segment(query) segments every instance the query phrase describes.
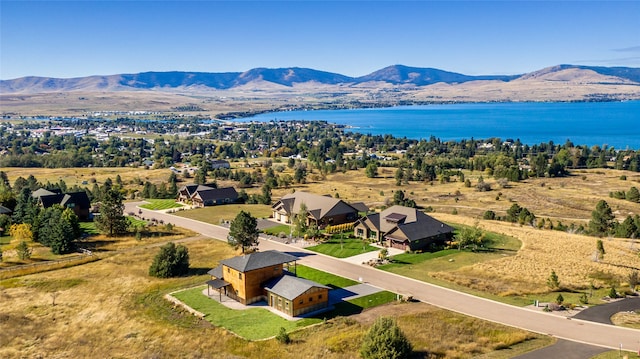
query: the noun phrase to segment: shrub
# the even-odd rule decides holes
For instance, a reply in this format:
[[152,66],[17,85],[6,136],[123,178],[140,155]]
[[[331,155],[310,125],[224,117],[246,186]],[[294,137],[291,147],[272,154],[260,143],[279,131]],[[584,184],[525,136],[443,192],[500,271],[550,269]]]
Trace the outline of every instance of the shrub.
[[610,290],[608,295],[610,299],[615,299],[619,297],[616,289],[613,285]]
[[559,306],[560,305],[564,302],[564,299],[561,293],[560,292],[556,298],[556,302]]
[[160,252],[156,256],[149,269],[149,275],[157,277],[164,278],[183,275],[187,273],[189,268],[189,258],[188,249],[181,245],[176,246],[173,242],[170,242],[160,248]]
[[291,340],[289,335],[284,327],[280,327],[279,332],[276,336],[276,340],[281,343],[283,344],[287,344],[291,343]]
[[579,299],[580,303],[584,305],[588,304],[588,297],[586,293],[582,293],[582,294]]
[[364,359],[391,359],[408,358],[412,351],[411,344],[392,318],[382,317],[377,319],[369,330],[364,336],[360,352]]
[[31,249],[25,241],[21,241],[16,247],[16,249],[19,259],[22,260],[30,259],[32,254],[32,250]]
[[495,220],[496,216],[496,214],[495,212],[491,210],[486,210],[483,215],[483,219],[488,220]]

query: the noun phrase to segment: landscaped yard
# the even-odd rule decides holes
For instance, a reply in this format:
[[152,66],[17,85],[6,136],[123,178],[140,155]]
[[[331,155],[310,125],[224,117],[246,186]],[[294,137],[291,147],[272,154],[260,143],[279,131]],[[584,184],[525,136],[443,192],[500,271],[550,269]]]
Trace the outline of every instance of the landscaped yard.
[[282,224],[267,228],[262,231],[263,233],[276,236],[280,234],[280,233],[284,233],[288,236],[290,234],[291,230],[291,226],[290,226],[286,224]]
[[201,286],[173,294],[173,296],[182,301],[192,308],[205,314],[205,319],[214,325],[225,328],[246,339],[255,340],[268,338],[276,335],[281,327],[284,327],[288,332],[298,328],[321,322],[321,319],[313,318],[307,318],[296,321],[290,321],[270,312],[269,310],[261,308],[254,308],[243,310],[237,310],[231,309],[218,302],[203,295],[202,291],[207,287]]
[[[306,318],[295,321],[289,321],[263,308],[253,308],[242,310],[231,309],[220,303],[203,295],[204,285],[175,293],[172,295],[194,309],[205,314],[205,319],[214,325],[225,328],[247,339],[254,340],[268,338],[276,335],[282,326],[288,331],[320,322],[325,318],[350,315],[362,312],[362,310],[394,301],[398,296],[394,293],[384,291],[338,303],[333,311],[322,313],[315,317]],[[308,279],[335,289],[342,288],[358,284],[358,282],[328,273],[302,265],[296,265],[296,272],[298,277]]]
[[183,206],[182,204],[176,202],[175,199],[146,199],[146,201],[150,203],[142,205],[139,207],[151,210],[164,210],[174,208],[179,208]]
[[333,238],[323,243],[315,246],[307,247],[306,249],[338,258],[344,258],[373,251],[379,250],[379,248],[371,246],[368,244],[363,245],[363,241],[359,239],[339,239]]
[[219,225],[222,220],[228,221],[232,221],[241,210],[248,212],[254,217],[259,218],[268,218],[272,213],[271,207],[267,205],[249,204],[225,204],[227,205],[212,206],[182,211],[177,211],[174,215],[192,219],[207,223]]

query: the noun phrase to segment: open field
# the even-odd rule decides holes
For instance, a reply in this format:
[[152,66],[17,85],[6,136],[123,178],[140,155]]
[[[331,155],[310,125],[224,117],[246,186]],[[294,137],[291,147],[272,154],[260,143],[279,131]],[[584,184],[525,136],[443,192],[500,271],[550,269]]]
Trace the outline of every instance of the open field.
[[[323,358],[351,358],[357,355],[360,339],[370,323],[357,321],[358,315],[351,318],[336,318],[319,325],[292,333],[293,343],[286,347],[275,340],[248,342],[176,308],[162,298],[165,293],[201,284],[209,277],[205,273],[222,259],[236,254],[227,244],[214,240],[193,238],[182,243],[189,249],[191,261],[190,276],[170,279],[160,279],[147,276],[148,268],[158,249],[146,247],[125,251],[85,265],[0,281],[0,296],[3,302],[3,310],[0,316],[0,358],[36,357],[129,357],[150,358],[154,357],[283,358],[316,357],[320,352]],[[389,305],[373,308],[375,315],[397,315],[398,322],[418,351],[443,353],[443,357],[467,358],[502,348],[510,353],[532,349],[529,344],[542,345],[549,342],[541,336],[463,316],[421,304],[410,303]],[[110,244],[116,249],[121,245]],[[367,315],[368,309],[359,315]]]

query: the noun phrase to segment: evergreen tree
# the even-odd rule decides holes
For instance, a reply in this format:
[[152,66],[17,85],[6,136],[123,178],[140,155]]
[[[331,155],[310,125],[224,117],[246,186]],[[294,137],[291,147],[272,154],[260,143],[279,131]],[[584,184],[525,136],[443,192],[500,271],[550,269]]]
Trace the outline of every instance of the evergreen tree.
[[378,167],[375,162],[369,162],[371,163],[367,164],[365,171],[367,177],[370,178],[374,178],[378,175],[377,174]]
[[257,219],[248,212],[241,210],[231,223],[228,240],[230,244],[236,248],[241,248],[243,254],[248,249],[257,246],[259,232],[257,228]]
[[25,187],[20,192],[17,198],[16,206],[13,212],[12,218],[13,222],[18,223],[25,223],[33,225],[35,220],[39,213],[39,207],[35,198],[32,197],[32,193],[29,188]]
[[602,240],[597,240],[596,247],[598,254],[598,259],[604,259],[605,251],[604,247],[603,242]]
[[31,249],[25,241],[21,241],[16,247],[16,251],[18,256],[20,260],[23,260],[30,259],[32,254],[32,250]]
[[188,274],[189,266],[189,258],[188,249],[184,246],[180,245],[176,246],[172,241],[161,247],[159,252],[155,257],[149,269],[149,275],[162,278],[166,278]]
[[365,359],[394,359],[409,358],[412,352],[412,348],[410,343],[404,334],[393,319],[385,317],[379,317],[374,323],[364,337],[360,350],[361,356]]
[[124,207],[122,195],[117,188],[112,188],[104,193],[100,208],[100,214],[97,218],[96,225],[98,229],[110,236],[120,235],[126,233],[128,228],[128,221],[123,214]]
[[626,195],[626,199],[629,201],[637,203],[640,203],[640,193],[637,187],[631,187],[629,191],[627,191]]
[[560,286],[559,278],[558,277],[554,270],[553,269],[548,279],[547,280],[547,285],[550,289],[555,290],[559,288]]
[[601,236],[608,234],[614,227],[615,218],[610,207],[605,200],[600,200],[597,204],[595,209],[592,213],[592,218],[589,222],[589,228],[592,234],[596,235]]

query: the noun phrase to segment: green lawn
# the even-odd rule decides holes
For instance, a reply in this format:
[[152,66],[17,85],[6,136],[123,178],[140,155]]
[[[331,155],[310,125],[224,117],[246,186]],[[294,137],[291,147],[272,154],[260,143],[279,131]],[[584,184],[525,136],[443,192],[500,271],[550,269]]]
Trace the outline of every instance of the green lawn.
[[281,232],[286,234],[287,236],[290,234],[291,228],[290,226],[285,224],[281,224],[273,227],[268,228],[263,230],[263,233],[276,236],[280,234]]
[[129,216],[126,217],[129,222],[129,226],[132,227],[136,227],[140,226],[144,227],[148,222],[144,220],[139,219],[135,217]]
[[240,336],[250,340],[256,340],[268,338],[277,335],[280,328],[284,327],[288,332],[298,328],[321,322],[323,319],[315,318],[306,318],[296,321],[290,321],[270,312],[269,310],[261,308],[254,308],[243,310],[233,310],[203,295],[202,292],[205,286],[199,287],[172,294],[177,298],[185,303],[192,308],[205,314],[205,319],[216,326],[225,328],[235,333]]
[[183,206],[182,204],[176,202],[175,199],[146,199],[146,201],[150,203],[142,205],[139,207],[151,210],[164,210],[174,208],[179,208]]
[[344,301],[335,305],[335,309],[331,312],[327,313],[329,318],[340,316],[347,316],[360,313],[365,309],[392,302],[397,299],[397,295],[394,293],[386,291],[380,292],[346,301]]
[[182,211],[177,211],[175,215],[196,220],[207,223],[214,224],[220,224],[221,220],[232,221],[241,210],[248,212],[254,217],[259,218],[268,218],[272,213],[271,206],[267,205],[249,204],[225,204],[227,205],[212,206]]
[[367,244],[363,245],[363,241],[359,239],[343,239],[342,242],[338,239],[333,238],[333,239],[315,246],[307,247],[306,249],[338,258],[344,258],[368,252],[380,250],[379,248],[371,246]]
[[83,232],[84,233],[88,235],[99,235],[101,232],[97,230],[95,222],[91,221],[92,222],[81,222],[79,223],[80,227]]
[[14,237],[8,236],[1,236],[0,239],[0,245],[5,245],[10,243],[13,238]]
[[333,288],[342,288],[358,284],[358,282],[353,280],[342,277],[325,272],[309,267],[303,265],[297,264],[296,267],[297,276],[303,278],[316,282],[320,284],[329,286]]

